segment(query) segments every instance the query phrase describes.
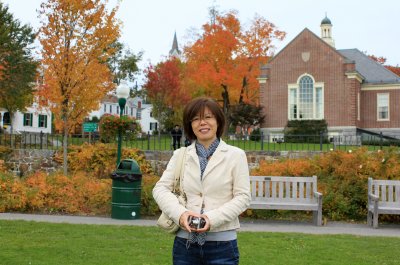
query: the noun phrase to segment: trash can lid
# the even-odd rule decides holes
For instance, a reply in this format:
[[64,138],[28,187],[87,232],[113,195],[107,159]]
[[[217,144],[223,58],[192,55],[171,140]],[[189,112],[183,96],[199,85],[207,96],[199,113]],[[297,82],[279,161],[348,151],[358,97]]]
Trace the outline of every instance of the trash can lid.
[[139,164],[133,159],[123,159],[119,164],[117,170],[119,172],[125,172],[127,173],[140,175],[142,174],[140,168]]

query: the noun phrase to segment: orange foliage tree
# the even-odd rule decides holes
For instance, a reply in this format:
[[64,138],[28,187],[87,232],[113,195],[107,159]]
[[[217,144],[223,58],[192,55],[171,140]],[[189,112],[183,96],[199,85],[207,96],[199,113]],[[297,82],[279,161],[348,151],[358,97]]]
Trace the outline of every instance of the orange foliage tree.
[[212,21],[202,26],[204,32],[193,44],[185,47],[185,56],[187,60],[187,69],[185,77],[193,81],[189,82],[192,95],[204,94],[223,102],[224,111],[227,115],[231,103],[236,104],[245,102],[256,104],[258,101],[258,83],[256,79],[260,72],[259,67],[267,62],[268,56],[272,55],[274,47],[271,43],[275,40],[282,40],[285,36],[285,32],[278,30],[274,24],[257,15],[253,18],[251,25],[248,29],[244,29],[238,18],[236,11],[231,11],[223,15],[218,14],[215,9],[211,9]]
[[150,66],[144,71],[147,79],[147,81],[144,85],[146,92],[153,105],[153,116],[166,128],[172,128],[173,125],[181,122],[182,112],[183,106],[191,99],[183,84],[183,71],[184,65],[178,58],[172,57],[169,59],[154,66]]
[[115,16],[119,6],[114,7],[109,13],[106,7],[108,1],[94,0],[49,0],[41,4],[40,14],[42,26],[39,33],[39,39],[42,46],[42,59],[44,82],[38,93],[45,98],[54,116],[56,127],[63,132],[64,136],[63,146],[64,150],[64,174],[67,175],[67,137],[75,125],[83,120],[89,112],[98,108],[100,101],[106,93],[114,88],[110,71],[106,62],[114,54],[114,49],[111,44],[117,40],[120,34],[120,24]]
[[397,75],[400,76],[400,68],[397,64],[397,66],[385,65],[387,59],[384,57],[378,57],[374,55],[368,55],[368,57],[369,57],[375,61],[381,64],[386,68]]

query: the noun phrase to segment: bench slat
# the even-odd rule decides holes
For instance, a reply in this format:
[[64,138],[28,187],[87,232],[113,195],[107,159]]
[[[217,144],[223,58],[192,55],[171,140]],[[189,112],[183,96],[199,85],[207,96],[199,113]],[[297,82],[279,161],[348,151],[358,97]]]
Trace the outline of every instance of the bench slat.
[[311,198],[311,183],[306,183],[306,198]]
[[398,185],[395,187],[396,193],[395,200],[396,202],[400,202],[400,185]]
[[381,199],[382,201],[386,201],[387,186],[386,185],[382,185],[380,186],[381,190]]
[[298,183],[299,182],[295,181],[292,183],[293,190],[292,191],[292,198],[297,198]]
[[299,184],[300,186],[299,197],[302,199],[306,198],[304,196],[304,185],[305,183],[304,182],[300,182]]
[[291,189],[291,185],[290,184],[292,183],[288,182],[285,182],[285,198],[289,199],[290,197],[291,199],[291,191],[290,193]]
[[395,185],[400,185],[399,180],[372,180],[372,184],[375,185],[392,185],[397,186]]
[[252,176],[251,175],[250,180],[262,181],[274,179],[272,180],[277,181],[294,181],[292,180],[307,182],[314,182],[314,179],[311,177],[298,177],[280,176]]
[[278,197],[276,195],[276,183],[274,180],[272,183],[272,196],[270,197],[274,198]]
[[393,202],[393,185],[388,185],[388,196],[387,201],[389,202]]

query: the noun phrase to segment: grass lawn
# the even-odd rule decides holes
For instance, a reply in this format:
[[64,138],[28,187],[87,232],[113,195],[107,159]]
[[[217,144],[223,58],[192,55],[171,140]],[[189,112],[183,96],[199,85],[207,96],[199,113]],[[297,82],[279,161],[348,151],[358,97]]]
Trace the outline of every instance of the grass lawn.
[[[61,224],[0,220],[0,264],[55,264],[59,265],[66,264],[171,264],[172,235],[167,234],[155,227]],[[313,235],[290,233],[239,232],[239,246],[241,257],[241,264],[247,265],[256,264],[347,264],[351,265],[360,264],[400,264],[397,253],[400,253],[400,238],[368,237],[345,235]]]

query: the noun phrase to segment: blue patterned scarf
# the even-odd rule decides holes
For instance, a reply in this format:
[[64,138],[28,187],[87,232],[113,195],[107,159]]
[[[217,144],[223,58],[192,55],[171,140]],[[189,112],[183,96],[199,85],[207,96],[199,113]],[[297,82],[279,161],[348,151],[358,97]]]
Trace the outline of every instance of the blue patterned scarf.
[[201,173],[200,177],[202,180],[203,174],[208,163],[208,160],[213,154],[217,148],[220,142],[220,141],[218,138],[212,142],[208,149],[206,149],[203,145],[196,141],[196,151],[199,158],[200,163],[200,167]]
[[[206,149],[203,145],[196,141],[196,152],[199,158],[200,163],[200,167],[201,173],[200,178],[202,179],[205,169],[208,163],[208,160],[213,154],[217,148],[220,142],[221,141],[217,138],[216,140],[212,142],[208,149]],[[191,243],[196,243],[200,245],[202,245],[205,243],[206,233],[199,233],[195,232],[193,233],[189,233],[189,237],[185,247],[189,248]],[[203,214],[204,209],[202,208],[200,213]]]

